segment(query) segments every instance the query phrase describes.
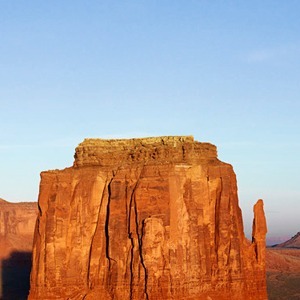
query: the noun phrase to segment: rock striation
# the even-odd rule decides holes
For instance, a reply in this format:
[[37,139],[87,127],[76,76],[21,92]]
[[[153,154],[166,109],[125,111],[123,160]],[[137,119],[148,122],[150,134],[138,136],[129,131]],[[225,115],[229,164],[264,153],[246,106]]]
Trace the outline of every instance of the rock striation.
[[267,299],[265,272],[265,244],[266,224],[261,200],[255,205],[254,214],[253,241],[248,241],[244,236],[241,210],[238,204],[236,177],[231,165],[218,161],[216,148],[213,144],[197,142],[190,136],[135,139],[104,140],[100,139],[86,139],[76,149],[74,167],[41,173],[39,201],[39,214],[34,238],[33,261],[29,299],[73,299],[184,300],[203,299],[208,300]]

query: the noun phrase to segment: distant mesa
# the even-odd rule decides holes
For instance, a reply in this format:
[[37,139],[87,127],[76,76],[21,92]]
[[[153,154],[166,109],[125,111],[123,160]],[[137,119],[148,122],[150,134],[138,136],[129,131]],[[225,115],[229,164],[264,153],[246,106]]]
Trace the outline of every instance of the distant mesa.
[[27,298],[29,291],[29,283],[31,264],[32,247],[34,231],[38,209],[37,202],[28,202],[12,203],[0,198],[0,299],[5,300],[15,299],[22,300]]
[[290,239],[285,242],[275,245],[272,247],[281,248],[299,248],[300,250],[300,232],[297,233],[297,234]]
[[151,138],[110,140],[96,139],[87,139],[76,148],[74,166],[65,169],[42,172],[39,196],[39,211],[34,239],[32,272],[29,299],[68,299],[179,300],[183,299],[254,300],[266,300],[265,249],[266,222],[263,207],[263,201],[259,199],[254,208],[253,236],[251,242],[245,238],[241,211],[238,204],[236,177],[231,165],[220,161],[217,157],[217,150],[213,144],[196,142],[192,136],[168,136]]
[[0,198],[0,259],[10,255],[11,251],[31,251],[32,249],[33,234],[38,210],[37,203],[35,202],[24,202],[12,203]]

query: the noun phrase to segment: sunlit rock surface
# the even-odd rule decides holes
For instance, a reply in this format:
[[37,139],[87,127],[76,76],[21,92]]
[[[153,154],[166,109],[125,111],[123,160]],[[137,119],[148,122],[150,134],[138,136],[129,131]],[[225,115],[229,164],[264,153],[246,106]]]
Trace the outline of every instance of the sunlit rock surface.
[[31,266],[31,261],[33,236],[37,214],[37,202],[27,202],[13,203],[0,199],[0,299],[4,300],[17,299],[19,300],[26,299],[29,291],[29,277]]
[[253,242],[248,241],[244,236],[241,211],[238,204],[236,177],[231,165],[218,160],[215,146],[208,143],[199,143],[189,136],[118,140],[87,139],[76,148],[74,166],[63,170],[46,171],[41,174],[39,201],[40,212],[35,233],[31,279],[30,299],[114,299],[147,300],[237,299],[267,299],[265,273],[265,240],[266,226],[261,199],[255,206],[254,213]]

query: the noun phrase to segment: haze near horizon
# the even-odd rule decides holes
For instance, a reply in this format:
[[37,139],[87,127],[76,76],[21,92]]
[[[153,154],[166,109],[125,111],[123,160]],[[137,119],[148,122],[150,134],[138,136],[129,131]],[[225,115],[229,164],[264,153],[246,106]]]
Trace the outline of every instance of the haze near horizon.
[[300,190],[298,170],[300,166],[299,152],[300,38],[299,1],[239,1],[233,2],[213,1],[138,1],[106,3],[95,1],[16,2],[0,3],[1,44],[0,48],[1,78],[0,99],[1,108],[0,173],[0,197],[13,202],[37,200],[40,171],[72,166],[75,147],[85,138],[94,137],[104,138],[173,135],[193,135],[197,141],[214,143],[218,148],[219,159],[232,164],[237,175],[240,201],[247,235],[251,234],[252,206],[261,197],[264,201],[270,237],[291,237],[300,230],[299,211]]

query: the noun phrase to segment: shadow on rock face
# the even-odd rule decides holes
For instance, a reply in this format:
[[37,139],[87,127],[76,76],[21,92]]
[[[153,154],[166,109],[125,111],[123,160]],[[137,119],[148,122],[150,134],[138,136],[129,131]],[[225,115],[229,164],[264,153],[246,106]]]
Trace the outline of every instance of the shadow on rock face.
[[31,258],[32,253],[28,252],[14,251],[7,259],[3,259],[0,263],[1,264],[0,291],[0,300],[8,300],[15,299],[22,300],[27,298],[29,292],[30,284]]

